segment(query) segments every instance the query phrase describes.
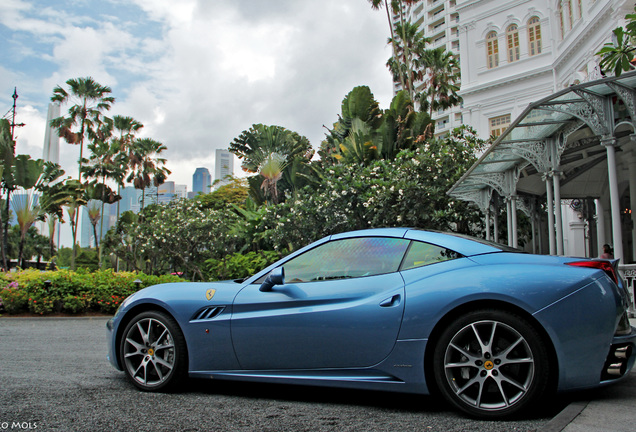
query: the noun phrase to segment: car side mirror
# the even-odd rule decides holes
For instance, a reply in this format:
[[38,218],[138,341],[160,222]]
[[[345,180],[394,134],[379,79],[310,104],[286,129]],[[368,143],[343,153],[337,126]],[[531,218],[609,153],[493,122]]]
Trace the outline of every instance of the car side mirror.
[[274,269],[273,269],[261,285],[259,289],[262,292],[268,292],[272,290],[273,286],[278,285],[284,285],[284,267],[279,267]]

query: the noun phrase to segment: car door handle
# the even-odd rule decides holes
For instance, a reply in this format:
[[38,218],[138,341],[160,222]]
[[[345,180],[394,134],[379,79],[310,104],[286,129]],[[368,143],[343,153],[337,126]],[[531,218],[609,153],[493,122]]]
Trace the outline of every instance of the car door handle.
[[401,296],[397,294],[385,300],[380,303],[381,308],[382,307],[391,307],[396,306],[400,304]]

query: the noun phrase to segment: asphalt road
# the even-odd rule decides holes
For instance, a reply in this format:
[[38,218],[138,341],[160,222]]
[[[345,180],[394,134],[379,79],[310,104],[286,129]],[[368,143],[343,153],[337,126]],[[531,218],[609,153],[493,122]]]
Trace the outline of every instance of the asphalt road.
[[106,359],[105,318],[0,318],[0,430],[77,431],[285,431],[437,431],[441,432],[470,431],[488,432],[493,431],[534,431],[543,427],[564,405],[559,403],[534,414],[532,418],[504,422],[480,421],[470,419],[451,409],[444,403],[431,397],[375,392],[274,385],[202,381],[192,381],[183,392],[172,394],[142,393],[126,381],[124,374],[113,369]]

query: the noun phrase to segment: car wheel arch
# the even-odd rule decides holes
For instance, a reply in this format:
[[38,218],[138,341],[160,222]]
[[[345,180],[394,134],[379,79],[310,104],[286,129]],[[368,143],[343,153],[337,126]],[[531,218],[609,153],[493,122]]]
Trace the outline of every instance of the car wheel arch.
[[433,357],[436,345],[444,329],[451,323],[464,314],[468,312],[480,309],[492,309],[504,311],[518,315],[526,320],[539,334],[547,349],[550,363],[555,365],[551,370],[551,375],[549,381],[550,391],[555,391],[558,382],[559,364],[557,354],[551,338],[546,330],[537,320],[534,316],[523,309],[513,304],[496,300],[477,300],[460,305],[449,311],[441,318],[433,328],[429,335],[426,347],[423,365],[424,369],[426,384],[431,394],[438,394],[439,392],[434,378]]
[[[123,371],[123,366],[120,360],[120,352],[121,338],[130,321],[140,314],[146,312],[159,312],[164,314],[173,319],[180,328],[180,326],[178,321],[170,311],[160,305],[148,303],[144,303],[135,306],[129,310],[121,320],[118,327],[116,337],[117,342],[115,346],[116,351],[115,355],[116,355],[117,362]],[[187,338],[184,337],[186,348],[186,356],[189,362],[189,351]],[[181,333],[186,334],[181,327],[181,329]]]

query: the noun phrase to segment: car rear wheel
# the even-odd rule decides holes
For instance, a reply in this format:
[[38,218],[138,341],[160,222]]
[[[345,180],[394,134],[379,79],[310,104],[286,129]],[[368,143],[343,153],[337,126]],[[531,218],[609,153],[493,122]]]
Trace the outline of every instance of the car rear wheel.
[[187,353],[184,336],[175,320],[162,312],[148,311],[135,316],[128,324],[125,329],[120,344],[120,360],[128,377],[140,390],[153,391],[173,389],[184,379],[187,372]]
[[447,327],[440,336],[434,352],[434,369],[436,384],[447,400],[466,413],[483,418],[497,418],[512,415],[534,403],[546,390],[550,375],[548,354],[539,334],[525,319],[515,314],[504,311],[487,309],[475,311],[458,318]]

